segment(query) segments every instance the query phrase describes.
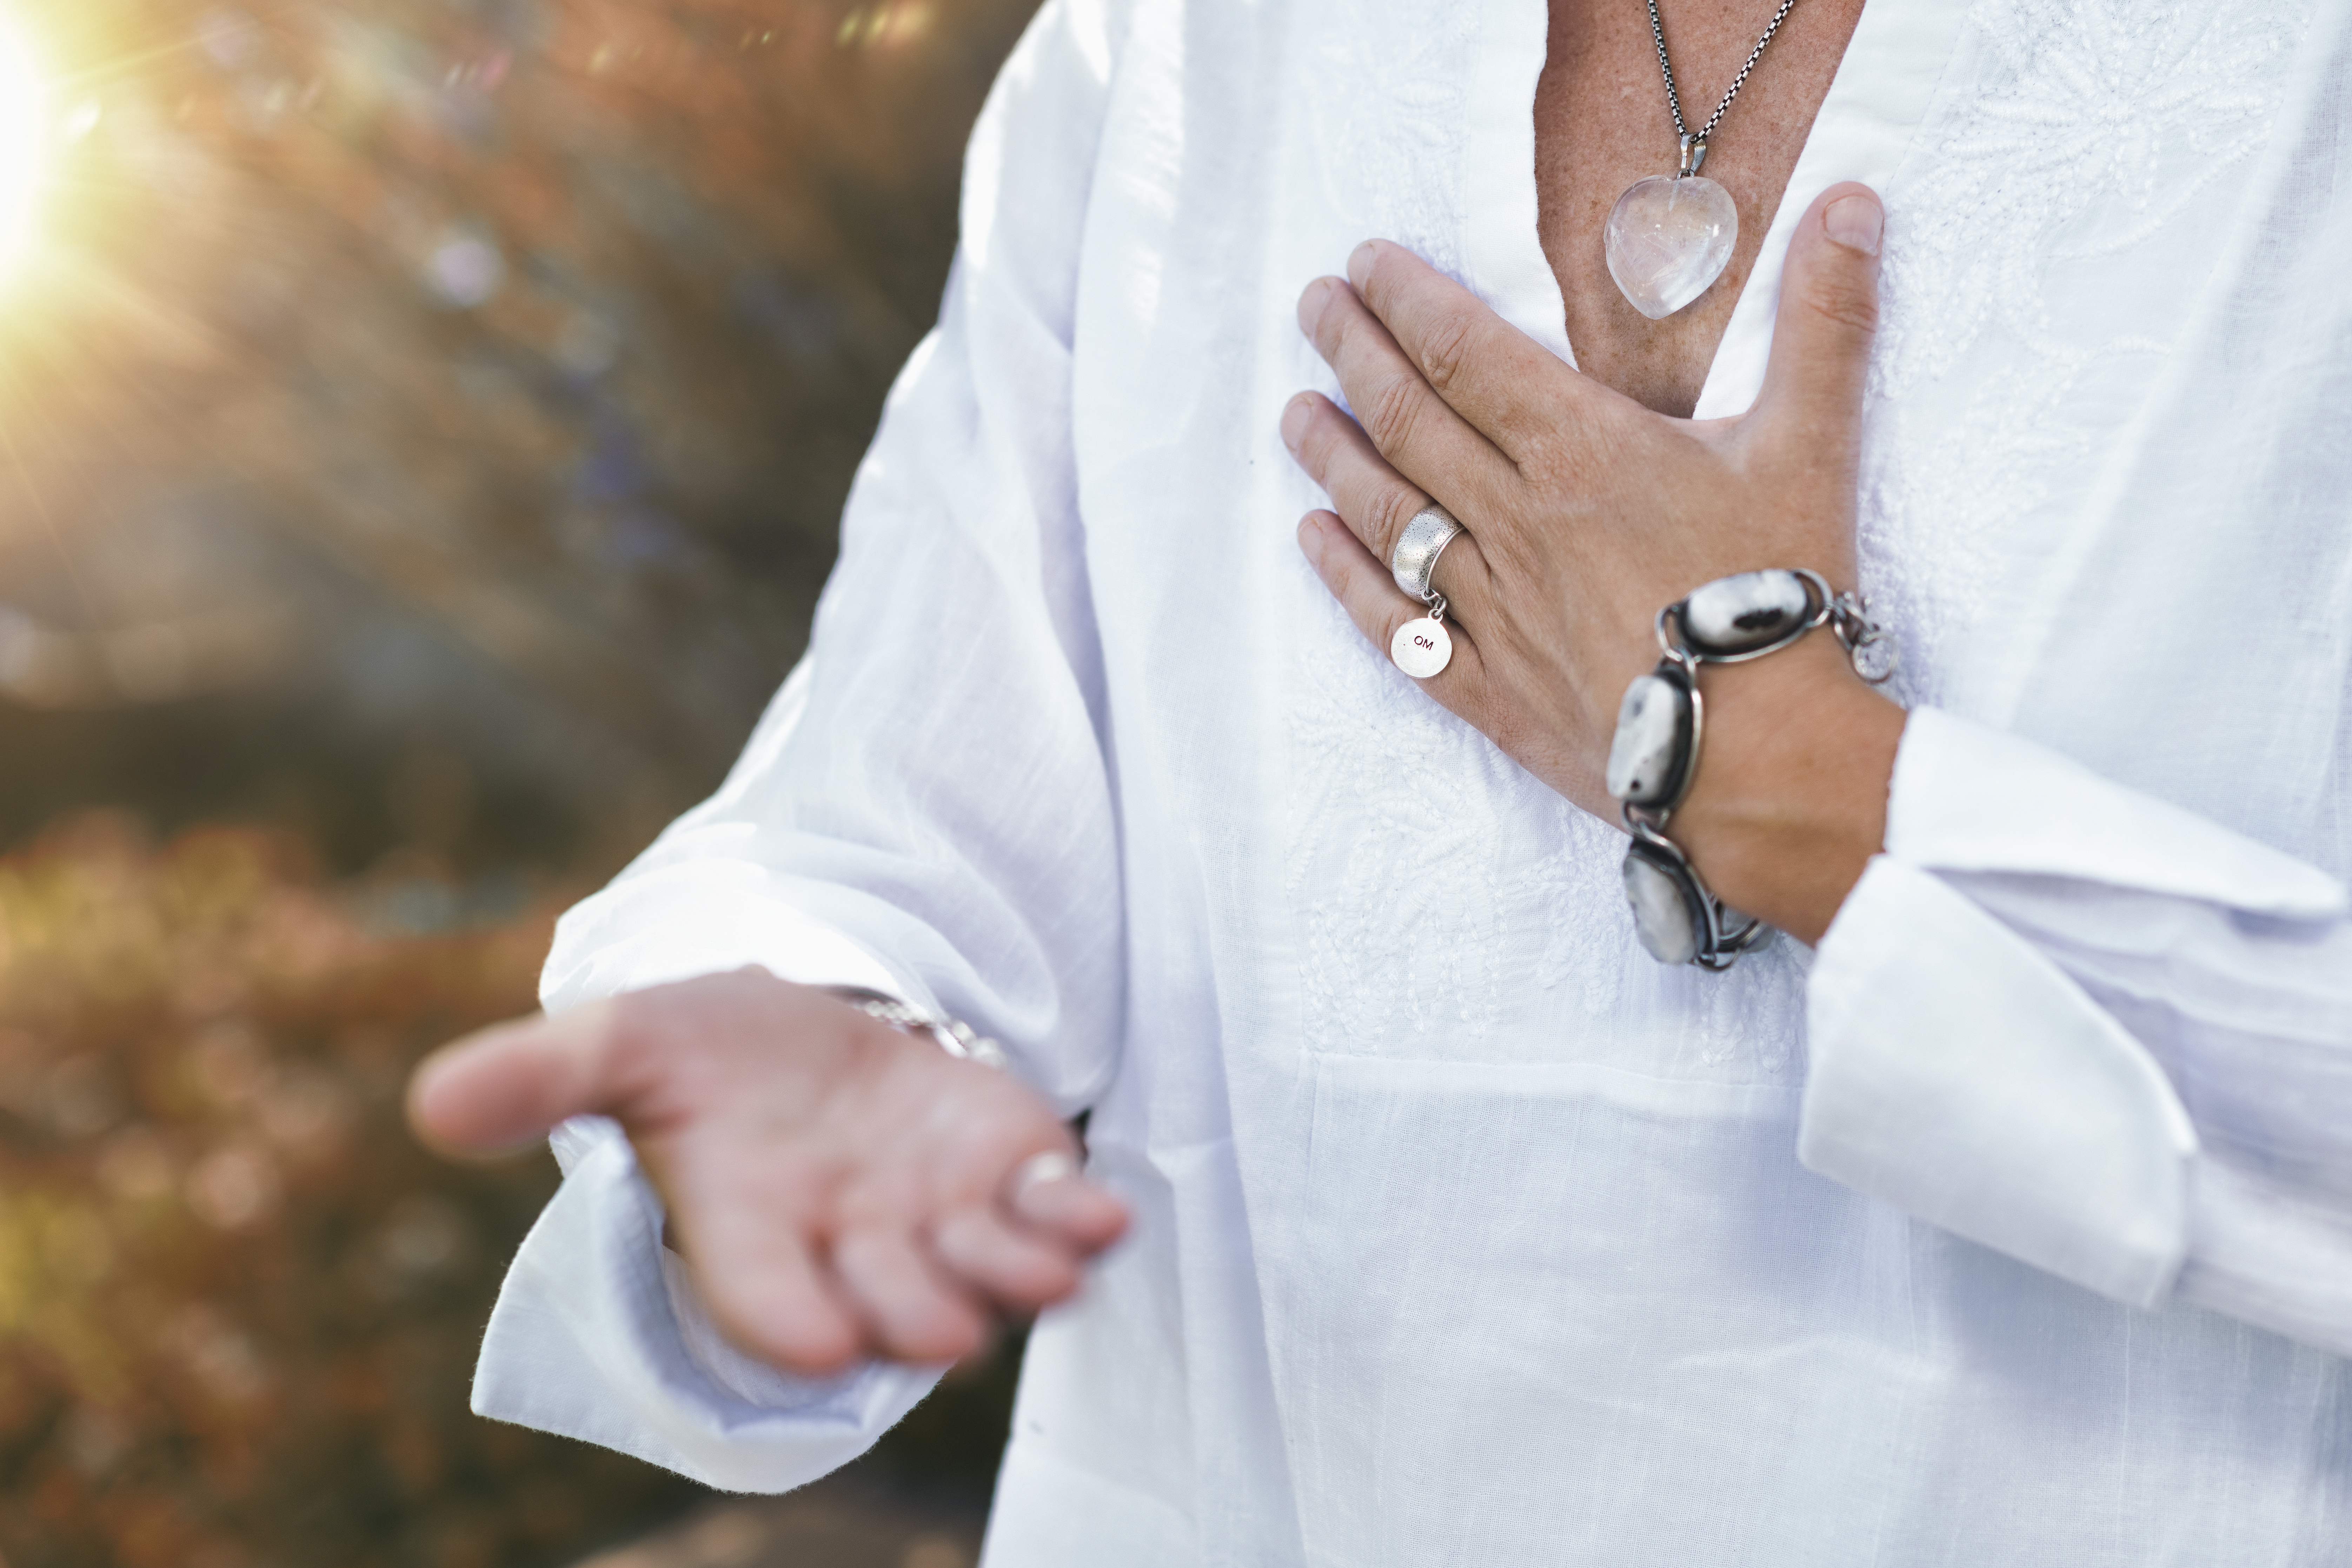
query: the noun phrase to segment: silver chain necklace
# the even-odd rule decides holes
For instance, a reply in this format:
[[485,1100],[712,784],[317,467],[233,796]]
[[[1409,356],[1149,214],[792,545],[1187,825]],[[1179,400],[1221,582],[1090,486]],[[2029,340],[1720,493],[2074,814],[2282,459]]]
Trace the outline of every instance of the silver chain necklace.
[[1738,239],[1737,205],[1721,185],[1700,174],[1710,138],[1796,1],[1782,0],[1711,116],[1695,134],[1686,124],[1671,65],[1657,0],[1647,0],[1649,18],[1681,155],[1675,174],[1639,180],[1618,198],[1604,230],[1604,247],[1610,273],[1632,305],[1653,321],[1673,314],[1705,294],[1727,264]]
[[1696,148],[1696,158],[1688,161],[1686,173],[1696,174],[1698,163],[1703,161],[1707,140],[1723,118],[1766,47],[1795,4],[1795,0],[1782,1],[1708,121],[1695,136],[1687,129],[1675,80],[1656,0],[1648,0],[1648,12],[1672,117],[1683,146]]

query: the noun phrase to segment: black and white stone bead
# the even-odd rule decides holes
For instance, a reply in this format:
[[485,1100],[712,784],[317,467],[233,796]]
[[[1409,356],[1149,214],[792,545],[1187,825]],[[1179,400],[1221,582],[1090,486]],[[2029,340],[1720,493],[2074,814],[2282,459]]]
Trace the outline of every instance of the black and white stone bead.
[[1629,686],[1622,700],[1607,762],[1604,784],[1613,798],[1641,806],[1672,806],[1684,794],[1696,751],[1695,709],[1691,689],[1670,666],[1635,679]]
[[1689,871],[1665,853],[1637,838],[1629,847],[1622,868],[1624,888],[1640,942],[1660,963],[1677,965],[1694,963],[1708,942],[1708,918],[1702,891]]
[[1767,569],[1719,578],[1693,592],[1683,603],[1680,618],[1685,644],[1701,658],[1726,658],[1755,654],[1791,639],[1820,612],[1806,580],[1792,570]]

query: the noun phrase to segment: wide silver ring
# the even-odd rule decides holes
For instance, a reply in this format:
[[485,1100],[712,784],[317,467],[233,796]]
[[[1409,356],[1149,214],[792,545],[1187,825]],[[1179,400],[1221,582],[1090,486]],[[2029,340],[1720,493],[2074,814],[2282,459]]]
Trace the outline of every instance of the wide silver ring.
[[1465,530],[1445,510],[1433,502],[1412,516],[1400,534],[1389,560],[1393,578],[1400,589],[1416,599],[1427,602],[1433,592],[1432,581],[1439,555]]

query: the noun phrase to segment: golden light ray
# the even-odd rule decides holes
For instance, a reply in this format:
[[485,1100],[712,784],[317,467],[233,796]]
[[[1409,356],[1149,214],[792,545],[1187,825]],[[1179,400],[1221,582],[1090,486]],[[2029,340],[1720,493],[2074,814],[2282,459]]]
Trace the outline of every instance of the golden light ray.
[[32,238],[46,168],[49,125],[48,92],[44,72],[26,36],[12,17],[0,12],[0,279],[16,268]]

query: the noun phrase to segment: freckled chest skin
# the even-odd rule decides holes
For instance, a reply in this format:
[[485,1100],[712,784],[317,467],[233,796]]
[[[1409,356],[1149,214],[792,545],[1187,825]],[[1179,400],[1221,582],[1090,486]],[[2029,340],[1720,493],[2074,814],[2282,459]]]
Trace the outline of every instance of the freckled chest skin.
[[[1704,174],[1727,187],[1738,208],[1738,247],[1723,275],[1697,301],[1663,321],[1649,321],[1627,302],[1606,270],[1602,235],[1608,214],[1622,191],[1639,177],[1674,173],[1678,147],[1643,0],[1551,0],[1548,55],[1534,106],[1540,241],[1563,292],[1568,336],[1582,371],[1657,411],[1686,417],[1696,403],[1710,362],[1863,7],[1863,0],[1798,0],[1711,140]],[[1695,133],[1712,113],[1779,0],[1659,0],[1686,123]]]

